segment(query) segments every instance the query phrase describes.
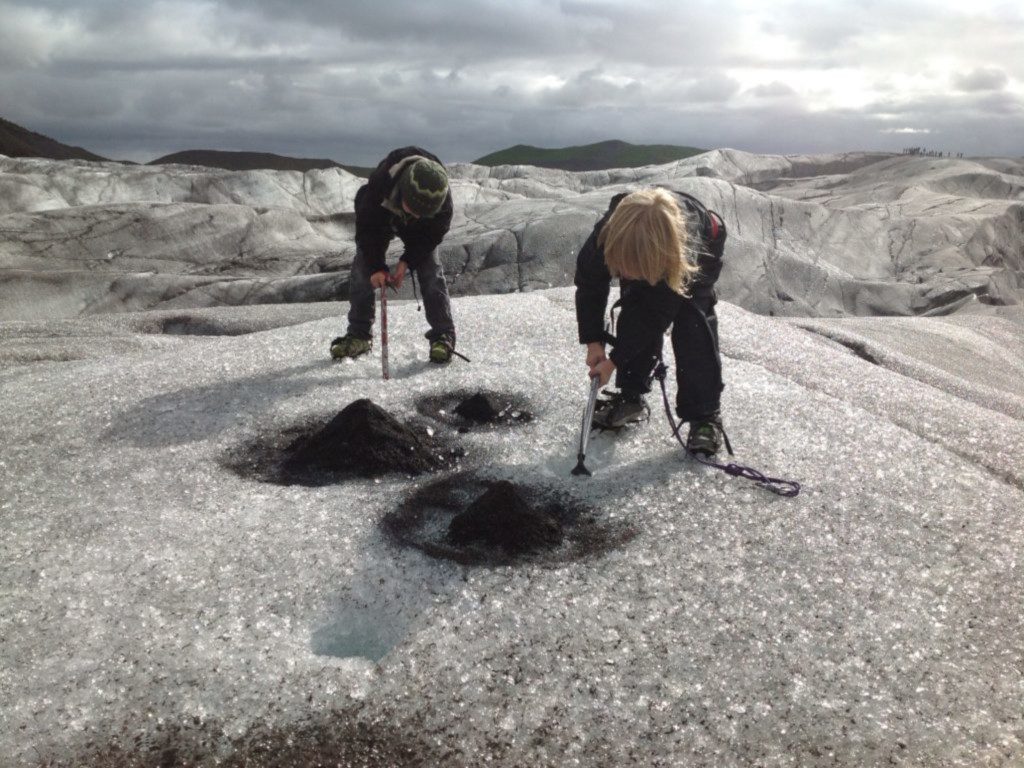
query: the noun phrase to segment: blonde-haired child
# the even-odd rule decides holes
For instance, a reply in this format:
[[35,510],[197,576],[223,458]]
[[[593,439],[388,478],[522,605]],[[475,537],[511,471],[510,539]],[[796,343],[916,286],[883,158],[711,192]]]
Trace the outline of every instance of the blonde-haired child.
[[[652,372],[661,354],[663,334],[671,327],[677,378],[676,412],[680,419],[690,423],[687,450],[711,456],[721,448],[720,394],[723,388],[717,333],[714,284],[719,274],[727,231],[721,217],[687,194],[658,187],[615,196],[578,255],[575,280],[579,341],[587,347],[586,362],[592,375],[606,385],[614,372],[619,392],[595,414],[595,425],[613,429],[644,419],[647,409],[643,396],[650,391]],[[621,297],[612,350],[607,355],[604,319],[612,276],[620,279]]]
[[598,235],[598,245],[603,248],[605,262],[611,275],[628,279],[641,279],[653,286],[662,280],[676,293],[686,296],[686,288],[698,269],[688,256],[689,235],[684,215],[675,198],[666,189],[656,188],[632,193],[621,200]]

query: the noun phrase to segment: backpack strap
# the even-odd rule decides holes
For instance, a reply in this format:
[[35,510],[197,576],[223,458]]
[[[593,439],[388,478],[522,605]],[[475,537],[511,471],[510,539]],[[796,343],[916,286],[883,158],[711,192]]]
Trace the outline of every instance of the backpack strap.
[[717,213],[709,209],[707,212],[710,223],[709,239],[713,242],[719,238],[724,224]]
[[697,216],[700,223],[701,236],[707,251],[712,254],[718,253],[720,258],[721,248],[720,241],[724,238],[726,231],[724,221],[718,213],[708,208],[699,200],[691,194],[675,189],[665,187],[671,192],[685,205],[689,212]]

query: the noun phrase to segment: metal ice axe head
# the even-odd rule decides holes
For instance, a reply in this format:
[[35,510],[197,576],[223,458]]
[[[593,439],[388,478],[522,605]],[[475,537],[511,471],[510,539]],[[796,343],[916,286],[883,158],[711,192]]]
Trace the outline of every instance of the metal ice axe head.
[[570,474],[577,476],[581,475],[590,476],[593,474],[586,468],[584,462],[592,424],[598,390],[600,386],[600,377],[591,377],[591,383],[587,405],[583,415],[577,460],[577,464]]

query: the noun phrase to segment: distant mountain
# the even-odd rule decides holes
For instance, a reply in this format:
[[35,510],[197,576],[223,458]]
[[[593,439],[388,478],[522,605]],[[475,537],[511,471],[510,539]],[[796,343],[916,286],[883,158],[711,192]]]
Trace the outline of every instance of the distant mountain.
[[602,170],[612,168],[623,168],[665,164],[702,153],[706,150],[686,146],[666,145],[634,145],[617,139],[593,144],[552,149],[523,145],[517,145],[492,153],[473,161],[474,164],[489,166],[506,165],[528,165],[572,171]]
[[367,176],[374,169],[341,164],[329,159],[296,158],[268,153],[236,151],[196,150],[187,150],[170,154],[151,161],[147,165],[179,164],[218,168],[235,171],[258,170],[298,171],[303,172],[314,169],[341,168],[358,176]]
[[0,118],[0,154],[12,157],[38,157],[59,160],[78,159],[96,161],[105,161],[108,159],[89,152],[83,148],[66,145],[46,136],[31,131],[8,121]]

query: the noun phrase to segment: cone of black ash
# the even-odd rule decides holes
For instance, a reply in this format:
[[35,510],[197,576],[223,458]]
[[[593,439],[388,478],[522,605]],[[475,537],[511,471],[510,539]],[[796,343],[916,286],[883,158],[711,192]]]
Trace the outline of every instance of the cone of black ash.
[[522,554],[555,547],[562,543],[563,535],[562,525],[548,514],[534,509],[522,496],[514,484],[505,480],[495,482],[464,511],[452,518],[448,531],[448,538],[451,543],[463,546],[474,543],[479,543],[501,549],[510,554]]
[[503,405],[495,395],[482,392],[477,392],[461,402],[454,410],[456,414],[467,420],[482,423],[494,422],[512,407],[508,404]]
[[445,463],[436,448],[415,432],[368,399],[360,399],[348,405],[320,430],[314,434],[297,439],[287,450],[288,457],[282,466],[285,473],[293,477],[321,473],[356,474],[364,476],[378,476],[389,472],[419,474],[440,468]]
[[480,424],[526,422],[532,420],[532,414],[520,406],[521,399],[513,395],[481,391],[478,391],[472,395],[460,401],[454,409],[454,413],[465,421]]

